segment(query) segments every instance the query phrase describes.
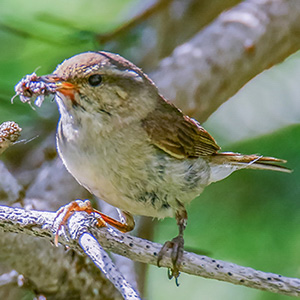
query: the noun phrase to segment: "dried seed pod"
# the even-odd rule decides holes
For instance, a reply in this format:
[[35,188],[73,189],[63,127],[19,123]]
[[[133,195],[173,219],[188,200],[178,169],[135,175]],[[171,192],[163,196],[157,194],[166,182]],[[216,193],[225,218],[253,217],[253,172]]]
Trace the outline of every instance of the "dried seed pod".
[[0,155],[5,150],[19,138],[22,128],[20,128],[18,124],[12,121],[8,121],[3,123],[0,125]]

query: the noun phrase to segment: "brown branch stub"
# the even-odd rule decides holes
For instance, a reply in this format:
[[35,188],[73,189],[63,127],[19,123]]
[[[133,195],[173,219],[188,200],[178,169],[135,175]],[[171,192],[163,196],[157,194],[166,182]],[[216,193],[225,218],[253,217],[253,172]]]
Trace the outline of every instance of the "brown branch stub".
[[18,124],[13,121],[9,121],[2,123],[0,126],[0,154],[1,154],[18,139],[22,130],[22,128],[20,128]]
[[205,121],[211,113],[215,111],[220,105],[233,95],[247,82],[256,75],[273,65],[278,63],[300,48],[300,2],[296,0],[247,0],[223,13],[212,23],[184,44],[176,48],[171,56],[163,60],[159,68],[152,76],[162,94],[174,102],[185,111],[191,113],[201,122]]
[[123,24],[119,27],[113,31],[106,34],[100,34],[96,35],[96,39],[99,44],[105,43],[127,32],[136,26],[145,21],[156,13],[162,10],[167,7],[170,3],[174,1],[175,0],[158,0],[158,1],[148,8],[141,13],[131,19],[127,22]]
[[[300,296],[300,279],[294,278],[290,278],[275,274],[260,271],[230,263],[187,252],[184,252],[183,260],[180,271],[195,275],[219,280],[267,291],[293,296]],[[95,237],[103,249],[108,250],[127,257],[133,260],[149,264],[157,265],[157,254],[161,248],[160,244],[155,243],[125,234],[123,234],[111,228],[103,228],[99,229],[94,226],[95,222],[92,216],[88,215],[84,212],[77,212],[69,220],[68,228],[72,239],[70,240],[63,236],[60,238],[60,242],[81,253],[83,252],[78,243],[82,236],[87,234],[94,239]],[[22,232],[28,234],[46,238],[52,240],[53,238],[52,234],[56,229],[53,223],[56,213],[33,211],[27,211],[23,209],[16,209],[4,206],[0,206],[0,227],[7,231],[16,232]],[[164,267],[172,267],[172,262],[169,257],[164,257],[160,264]],[[110,271],[110,264],[102,263],[104,273]],[[93,259],[93,255],[89,256]]]

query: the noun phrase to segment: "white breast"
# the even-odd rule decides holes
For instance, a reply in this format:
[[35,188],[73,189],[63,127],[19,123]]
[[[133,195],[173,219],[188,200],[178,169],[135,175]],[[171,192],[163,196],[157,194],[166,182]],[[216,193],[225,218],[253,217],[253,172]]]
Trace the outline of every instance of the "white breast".
[[192,160],[179,160],[170,156],[149,143],[148,136],[139,123],[132,122],[127,126],[120,127],[103,133],[103,126],[98,118],[96,123],[90,114],[83,113],[74,120],[71,115],[63,114],[69,119],[61,119],[57,133],[57,146],[59,154],[68,170],[80,184],[84,186],[93,194],[114,206],[134,214],[163,218],[167,216],[173,216],[177,208],[188,203],[199,195],[208,182],[210,171],[207,161],[201,158]]
[[[96,135],[97,129],[92,130],[80,128],[80,130],[74,126],[67,122],[67,126],[59,124],[57,136],[63,136],[57,139],[57,143],[58,151],[66,167],[79,183],[89,190],[93,194],[114,206],[133,214],[157,217],[173,216],[173,210],[166,210],[160,213],[157,208],[149,206],[148,204],[137,200],[139,196],[144,190],[151,189],[151,182],[148,177],[149,162],[152,158],[155,150],[150,145],[146,143],[147,135],[140,125],[131,125],[110,133],[110,135],[105,137],[100,134]],[[87,125],[91,123],[91,120],[87,121]]]

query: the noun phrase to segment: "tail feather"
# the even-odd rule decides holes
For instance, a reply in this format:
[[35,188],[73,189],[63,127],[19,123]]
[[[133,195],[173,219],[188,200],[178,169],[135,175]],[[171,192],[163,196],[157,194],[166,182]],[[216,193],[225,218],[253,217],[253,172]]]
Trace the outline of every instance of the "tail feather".
[[280,163],[286,163],[286,160],[276,158],[272,157],[266,157],[253,154],[251,155],[243,155],[238,153],[226,152],[222,153],[217,153],[211,157],[211,164],[212,162],[211,171],[211,177],[210,182],[218,181],[228,176],[233,172],[237,170],[246,168],[250,169],[269,170],[290,173],[293,171],[284,166],[280,165]]
[[243,155],[238,153],[226,152],[221,153],[217,153],[214,157],[212,161],[222,163],[228,164],[227,163],[234,165],[241,166],[241,168],[258,169],[262,169],[278,171],[290,173],[291,171],[290,169],[277,163],[285,163],[288,161],[272,157],[268,157],[260,156],[255,154],[249,155]]

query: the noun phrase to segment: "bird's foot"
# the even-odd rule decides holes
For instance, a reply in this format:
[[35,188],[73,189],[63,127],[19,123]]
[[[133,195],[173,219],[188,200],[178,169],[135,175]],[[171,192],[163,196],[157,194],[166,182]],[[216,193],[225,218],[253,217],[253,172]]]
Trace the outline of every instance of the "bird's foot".
[[54,224],[58,218],[62,214],[63,215],[58,225],[58,229],[56,230],[54,243],[57,247],[58,241],[59,231],[66,225],[69,219],[75,212],[84,211],[89,214],[94,213],[98,215],[97,220],[97,227],[105,227],[109,224],[117,229],[122,232],[127,232],[133,230],[135,223],[133,218],[130,214],[126,212],[122,212],[122,218],[121,222],[114,219],[108,216],[93,208],[89,200],[81,201],[83,200],[78,200],[70,202],[71,203],[60,208],[57,212],[57,214],[54,220]]
[[163,256],[165,256],[169,249],[172,249],[171,256],[173,267],[168,269],[168,279],[172,279],[174,276],[176,285],[179,286],[178,279],[178,278],[180,274],[179,268],[181,264],[183,255],[184,247],[184,239],[182,234],[181,234],[174,238],[170,241],[165,242],[165,243],[158,254],[157,265],[159,268],[160,266],[160,261],[162,260]]
[[[58,224],[58,227],[56,231],[55,236],[54,244],[58,247],[58,239],[60,230],[66,225],[69,219],[75,212],[84,211],[90,214],[94,212],[95,212],[89,200],[84,201],[80,200],[76,200],[60,208],[57,212],[56,216],[54,220],[54,225],[58,220],[58,218],[62,215]],[[106,225],[105,221],[100,217],[101,218],[97,218],[97,226],[100,227],[105,227]]]

